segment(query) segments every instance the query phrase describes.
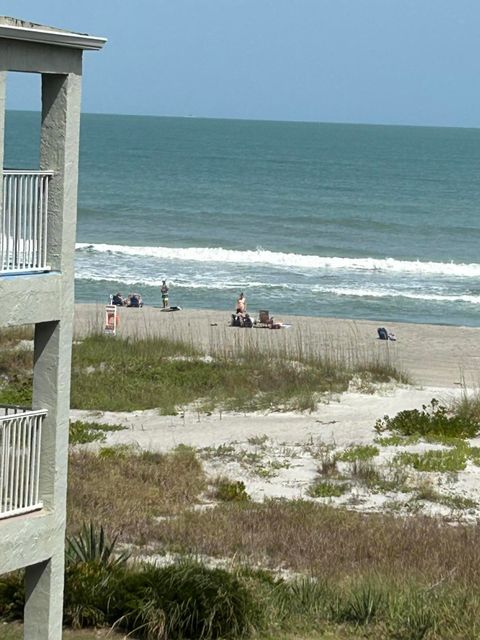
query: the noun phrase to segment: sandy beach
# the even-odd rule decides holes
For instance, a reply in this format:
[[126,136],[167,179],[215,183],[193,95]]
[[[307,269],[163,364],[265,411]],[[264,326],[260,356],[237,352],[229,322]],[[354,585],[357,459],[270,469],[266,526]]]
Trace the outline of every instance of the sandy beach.
[[[415,385],[443,387],[458,387],[464,381],[469,386],[476,386],[478,382],[478,369],[480,362],[480,328],[396,323],[282,315],[277,318],[292,325],[289,329],[278,330],[233,328],[228,326],[231,312],[211,310],[184,310],[165,314],[159,308],[145,307],[141,309],[121,308],[118,332],[120,336],[155,334],[185,340],[205,349],[214,347],[228,349],[240,344],[251,344],[259,348],[282,347],[288,345],[292,348],[302,345],[319,350],[335,352],[340,351],[382,355],[387,349],[392,361],[407,372]],[[101,330],[104,317],[104,306],[84,303],[75,306],[75,334],[78,339],[93,330]],[[384,342],[377,339],[377,329],[384,325],[397,336],[396,342]]]

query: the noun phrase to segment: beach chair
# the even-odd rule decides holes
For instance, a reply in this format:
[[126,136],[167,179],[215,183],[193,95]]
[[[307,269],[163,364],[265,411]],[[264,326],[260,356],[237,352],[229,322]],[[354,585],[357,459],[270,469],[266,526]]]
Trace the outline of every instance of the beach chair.
[[270,320],[269,311],[267,310],[259,310],[258,315],[258,319],[257,326],[263,327],[261,326],[267,327]]

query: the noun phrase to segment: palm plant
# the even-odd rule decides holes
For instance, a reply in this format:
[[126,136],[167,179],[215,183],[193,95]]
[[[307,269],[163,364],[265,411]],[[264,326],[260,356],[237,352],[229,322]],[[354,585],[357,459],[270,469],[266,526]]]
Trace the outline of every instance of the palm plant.
[[111,540],[108,539],[102,525],[98,529],[92,521],[88,524],[84,524],[80,532],[74,536],[68,536],[66,540],[66,550],[65,548],[67,566],[80,563],[95,563],[107,569],[115,569],[125,564],[131,554],[127,550],[117,553],[115,549],[118,535]]

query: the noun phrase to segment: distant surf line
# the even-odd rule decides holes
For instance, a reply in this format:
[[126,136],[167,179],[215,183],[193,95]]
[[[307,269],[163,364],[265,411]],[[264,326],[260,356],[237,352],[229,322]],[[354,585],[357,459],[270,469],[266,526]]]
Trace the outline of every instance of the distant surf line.
[[[179,290],[234,291],[240,288],[264,290],[275,290],[296,291],[302,298],[306,293],[317,294],[323,294],[344,297],[384,299],[406,299],[430,302],[449,303],[462,302],[467,304],[480,305],[480,295],[464,294],[440,294],[420,293],[403,290],[363,288],[335,287],[330,287],[318,285],[313,286],[293,284],[277,284],[257,282],[249,282],[247,286],[241,282],[181,282],[171,279],[170,283],[171,287]],[[83,273],[76,276],[77,280],[96,282],[115,282],[120,285],[152,287],[159,287],[162,279],[146,279],[142,277],[133,277],[127,278],[113,274],[108,277],[104,274]]]

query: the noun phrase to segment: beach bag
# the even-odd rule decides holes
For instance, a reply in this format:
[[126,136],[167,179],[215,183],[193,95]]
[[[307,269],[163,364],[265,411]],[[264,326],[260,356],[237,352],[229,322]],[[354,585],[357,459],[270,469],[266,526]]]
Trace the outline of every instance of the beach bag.
[[378,337],[381,340],[388,340],[389,338],[386,328],[382,327],[377,329]]

